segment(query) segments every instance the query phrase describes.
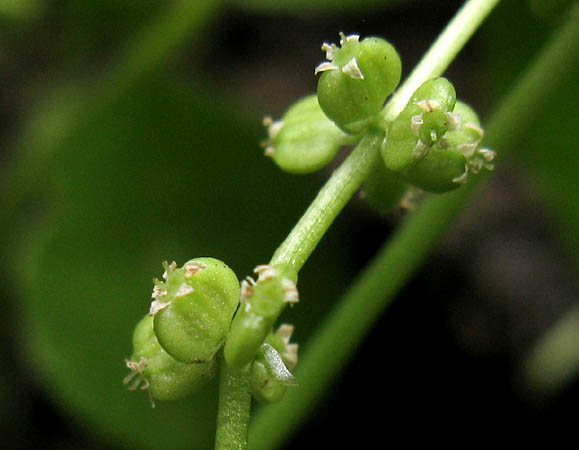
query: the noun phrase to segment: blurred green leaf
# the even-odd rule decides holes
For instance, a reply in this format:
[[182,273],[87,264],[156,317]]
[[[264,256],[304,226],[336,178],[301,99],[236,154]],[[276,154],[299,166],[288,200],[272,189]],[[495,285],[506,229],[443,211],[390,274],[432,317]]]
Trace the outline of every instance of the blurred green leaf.
[[242,7],[262,12],[278,14],[284,12],[289,12],[300,15],[305,13],[318,12],[331,13],[344,12],[365,9],[376,9],[391,6],[408,0],[317,0],[313,1],[309,0],[230,0]]
[[[579,190],[579,177],[576,172],[579,165],[579,153],[576,146],[579,141],[579,128],[573,124],[572,118],[576,116],[576,105],[579,94],[579,79],[578,75],[579,57],[569,59],[569,66],[564,80],[557,80],[563,86],[552,94],[543,107],[533,113],[533,125],[527,124],[534,131],[525,135],[517,147],[512,149],[515,156],[529,175],[528,180],[530,184],[542,198],[552,219],[560,240],[568,249],[571,255],[579,262],[579,200],[576,195]],[[555,30],[545,25],[543,21],[535,17],[527,10],[521,11],[514,2],[503,2],[496,11],[505,19],[491,22],[493,28],[487,38],[493,61],[501,62],[488,65],[489,74],[494,81],[492,85],[497,96],[503,96],[521,74],[521,70],[525,67],[524,60]],[[511,26],[508,18],[518,16],[517,27]],[[503,45],[506,41],[510,45]]]
[[[182,85],[164,74],[134,86],[101,114],[63,141],[50,156],[38,154],[44,169],[40,184],[42,208],[35,202],[18,227],[7,231],[13,243],[10,259],[22,318],[22,343],[27,349],[29,363],[56,403],[76,422],[95,428],[101,439],[153,448],[210,448],[213,437],[216,399],[215,385],[194,397],[174,403],[162,403],[152,410],[144,393],[129,392],[121,382],[127,372],[123,360],[131,354],[131,333],[138,320],[147,312],[153,277],[162,275],[161,260],[181,261],[196,256],[212,256],[226,261],[243,278],[256,264],[267,262],[278,242],[283,238],[314,192],[318,179],[281,175],[257,144],[266,131],[257,127],[260,119],[231,111],[225,99],[206,91]],[[304,284],[304,292],[313,291],[318,283],[331,284],[334,277],[345,279],[343,247],[337,244],[338,236],[319,256],[327,261],[325,269],[316,272],[316,279]],[[343,284],[333,282],[334,287],[314,299],[304,320],[295,320],[296,325],[311,323]],[[34,152],[27,159],[34,163]]]
[[0,0],[0,17],[16,20],[27,20],[35,17],[42,11],[42,2],[38,0]]

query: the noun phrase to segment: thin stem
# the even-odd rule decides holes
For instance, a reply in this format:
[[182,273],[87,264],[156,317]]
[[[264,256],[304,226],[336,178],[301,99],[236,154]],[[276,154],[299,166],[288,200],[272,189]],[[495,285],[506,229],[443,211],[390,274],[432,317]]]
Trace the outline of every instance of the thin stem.
[[[289,391],[281,403],[264,409],[254,420],[251,431],[252,450],[267,450],[279,447],[290,434],[314,407],[379,315],[387,307],[403,285],[421,265],[427,255],[479,188],[473,179],[468,185],[452,193],[432,197],[407,219],[350,288],[308,343],[306,351],[300,359],[296,372],[299,388]],[[574,7],[566,24],[551,40],[535,59],[532,65],[492,116],[488,129],[488,143],[506,154],[509,146],[533,125],[525,108],[531,100],[535,108],[540,107],[540,102],[548,98],[548,94],[559,87],[570,78],[569,64],[579,47],[579,7]],[[554,338],[550,350],[541,349],[542,354],[548,354],[560,341]],[[546,87],[547,95],[542,95]]]
[[382,111],[383,118],[388,121],[394,120],[401,112],[416,89],[427,80],[442,75],[447,68],[491,11],[500,0],[470,0],[463,5],[429,49],[401,87],[394,95]]
[[220,357],[221,362],[220,367],[220,377],[217,427],[215,443],[215,450],[244,450],[248,448],[248,428],[250,417],[251,395],[249,389],[249,375],[241,371],[233,369],[226,364],[222,357]]
[[[378,160],[380,143],[377,136],[366,136],[356,148],[328,180],[294,228],[272,257],[271,265],[284,265],[290,270],[298,273],[336,217],[359,188]],[[442,34],[434,43],[421,62],[384,109],[384,115],[389,121],[397,116],[416,88],[429,79],[442,73],[499,0],[469,0],[450,22]]]
[[321,190],[289,235],[276,251],[271,260],[271,265],[283,265],[297,274],[313,251],[331,224],[357,190],[368,175],[373,164],[378,160],[380,143],[383,139],[383,135],[366,135],[337,170],[333,174]]

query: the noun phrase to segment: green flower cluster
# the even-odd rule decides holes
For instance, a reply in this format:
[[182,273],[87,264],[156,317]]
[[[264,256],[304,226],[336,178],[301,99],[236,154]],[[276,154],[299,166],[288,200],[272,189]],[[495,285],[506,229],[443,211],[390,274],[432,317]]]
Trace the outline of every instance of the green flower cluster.
[[[215,375],[217,364],[217,354],[227,341],[231,340],[224,353],[227,363],[241,370],[250,372],[252,394],[260,401],[271,402],[280,400],[287,387],[296,383],[288,368],[293,368],[297,360],[297,345],[288,343],[294,327],[283,325],[273,334],[272,328],[285,301],[297,301],[296,284],[286,278],[278,278],[276,270],[268,266],[257,266],[256,271],[260,278],[256,281],[248,278],[240,284],[234,272],[222,262],[213,258],[195,258],[178,268],[176,263],[164,264],[163,280],[155,280],[149,313],[137,324],[133,336],[133,353],[126,366],[132,371],[123,381],[133,390],[139,388],[148,390],[152,400],[174,400],[196,391]],[[233,317],[237,310],[236,318],[230,331]],[[240,296],[243,301],[238,310]]]
[[373,169],[365,184],[366,199],[374,206],[383,211],[397,204],[409,189],[440,193],[455,189],[467,181],[469,174],[477,174],[483,169],[492,170],[493,151],[479,147],[484,134],[476,113],[466,104],[457,100],[453,85],[446,78],[436,78],[428,81],[417,89],[404,109],[393,122],[385,122],[380,114],[386,100],[400,82],[401,60],[393,46],[381,38],[371,37],[360,40],[358,35],[347,36],[341,34],[340,46],[333,44],[322,44],[328,60],[316,68],[315,73],[321,73],[318,83],[317,96],[306,97],[290,107],[279,122],[268,118],[263,122],[268,128],[268,139],[264,144],[267,154],[284,170],[294,173],[310,173],[323,167],[331,161],[340,147],[357,143],[366,133],[383,136],[381,151],[383,163]]

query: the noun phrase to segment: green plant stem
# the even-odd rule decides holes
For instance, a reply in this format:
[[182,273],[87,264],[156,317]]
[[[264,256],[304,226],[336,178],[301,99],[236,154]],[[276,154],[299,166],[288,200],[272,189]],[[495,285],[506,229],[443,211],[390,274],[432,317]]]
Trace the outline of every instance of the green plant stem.
[[427,80],[442,75],[446,69],[499,1],[500,0],[471,0],[466,2],[456,14],[413,70],[404,83],[395,93],[381,113],[386,121],[392,121],[400,114],[417,88]]
[[[368,136],[362,140],[343,163],[332,175],[285,240],[276,251],[269,264],[283,266],[296,273],[298,273],[336,217],[359,188],[379,158],[379,143],[376,136]],[[442,73],[496,4],[499,0],[469,0],[457,13],[408,79],[385,107],[384,116],[389,120],[394,119],[403,108],[416,88],[429,79]]]
[[[338,373],[379,315],[390,303],[399,290],[418,268],[463,208],[479,188],[478,182],[474,180],[464,187],[451,193],[432,197],[407,219],[350,288],[308,343],[307,350],[300,358],[296,373],[299,387],[288,392],[280,404],[267,407],[253,421],[250,436],[253,450],[267,450],[279,447],[283,442],[314,407]],[[579,48],[579,6],[572,10],[567,22],[548,43],[493,115],[487,129],[487,143],[502,154],[508,153],[508,147],[532,126],[531,117],[540,106],[540,102],[569,79],[569,65]],[[526,108],[531,101],[534,108]],[[542,349],[542,354],[549,353]]]
[[334,220],[357,190],[368,175],[372,165],[378,161],[380,145],[384,136],[380,134],[372,134],[364,137],[341,165],[332,175],[288,236],[276,251],[270,261],[270,265],[282,265],[291,271],[298,273]]
[[215,442],[215,450],[243,450],[248,448],[248,428],[250,417],[251,396],[249,388],[249,375],[242,371],[233,369],[227,365],[221,355],[220,360],[220,376],[217,427]]

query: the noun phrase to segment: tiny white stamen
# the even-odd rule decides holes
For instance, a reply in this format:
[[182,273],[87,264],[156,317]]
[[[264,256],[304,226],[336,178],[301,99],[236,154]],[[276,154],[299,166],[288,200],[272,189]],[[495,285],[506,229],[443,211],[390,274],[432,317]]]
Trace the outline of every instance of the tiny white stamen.
[[412,116],[411,121],[411,128],[414,134],[417,135],[419,134],[419,131],[424,122],[423,118],[421,114],[416,115]]
[[335,55],[336,48],[334,44],[323,43],[321,47],[322,51],[326,52],[326,58],[327,60],[332,61]]
[[262,122],[263,126],[268,127],[273,123],[273,120],[271,116],[265,116],[262,120]]
[[176,298],[185,296],[194,292],[194,288],[189,285],[185,283],[182,283],[179,287],[175,295]]
[[446,113],[446,117],[448,121],[448,131],[453,131],[461,127],[462,121],[460,114],[452,113]]
[[435,130],[431,130],[430,133],[430,138],[432,142],[436,142],[437,138],[437,134]]
[[454,178],[452,181],[457,184],[465,184],[467,181],[468,174],[468,170],[466,166],[465,165],[465,170],[462,175],[459,176]]
[[482,168],[483,168],[485,163],[484,162],[481,157],[475,157],[469,161],[470,167],[470,171],[474,174],[478,174]]
[[364,79],[364,76],[359,67],[357,63],[357,61],[355,57],[354,57],[342,68],[342,72],[347,75],[354,79],[358,79],[360,80]]
[[427,100],[416,101],[413,103],[417,106],[424,112],[426,113],[430,113],[441,109],[440,103],[436,100],[430,99],[425,99]]
[[478,153],[482,155],[486,162],[487,161],[488,162],[492,161],[495,157],[496,156],[496,152],[492,150],[485,148],[483,148],[478,150]]
[[297,344],[288,344],[290,345],[286,345],[286,350],[282,356],[287,364],[288,369],[292,370],[296,365],[298,361],[298,353],[299,345]]
[[281,324],[275,333],[277,336],[281,338],[284,343],[284,344],[288,345],[289,343],[294,330],[294,326],[290,324]]
[[415,160],[419,160],[423,158],[427,155],[430,147],[420,140],[418,140],[417,144],[413,150],[412,155]]
[[241,301],[245,301],[246,300],[252,296],[254,291],[253,289],[253,285],[246,279],[245,279],[241,281],[240,286],[240,295]]
[[420,189],[414,186],[410,186],[410,187],[405,193],[399,203],[399,207],[404,210],[409,211],[414,211],[422,200],[425,197],[426,193]]
[[344,36],[346,35],[342,32],[339,32],[340,40],[340,45],[342,46],[347,42],[358,42],[359,40],[359,35],[354,35]]
[[319,72],[323,72],[329,70],[335,70],[340,68],[336,65],[330,62],[324,62],[320,64],[315,68],[315,73],[313,74],[317,75]]
[[163,278],[166,280],[169,274],[176,270],[177,266],[177,263],[174,261],[173,260],[170,264],[166,262],[168,261],[164,261],[162,264],[165,270],[163,274]]
[[282,120],[278,120],[271,123],[268,127],[268,136],[270,140],[276,139],[275,138],[281,129],[283,127],[284,123]]
[[456,148],[456,150],[463,154],[467,160],[471,158],[474,154],[476,149],[476,144],[474,143],[462,143],[464,144],[459,144]]
[[282,288],[284,292],[284,301],[290,304],[294,304],[299,302],[299,295],[296,284],[291,280],[287,278],[282,278],[281,282]]
[[151,296],[152,299],[160,299],[166,296],[167,294],[167,292],[160,286],[156,284],[155,286],[154,284],[153,290]]
[[263,264],[265,265],[259,265],[254,268],[254,273],[258,274],[258,282],[264,282],[272,279],[276,277],[277,276],[277,272],[276,271],[272,266]]
[[157,313],[171,304],[170,300],[169,302],[161,300],[153,300],[155,301],[151,302],[150,309],[148,315],[153,316],[157,314]]
[[274,155],[275,151],[275,147],[271,146],[267,146],[264,151],[264,156],[268,157],[272,157]]
[[196,261],[188,263],[187,263],[183,266],[184,272],[186,278],[189,278],[205,269],[206,269],[206,265],[200,262]]

